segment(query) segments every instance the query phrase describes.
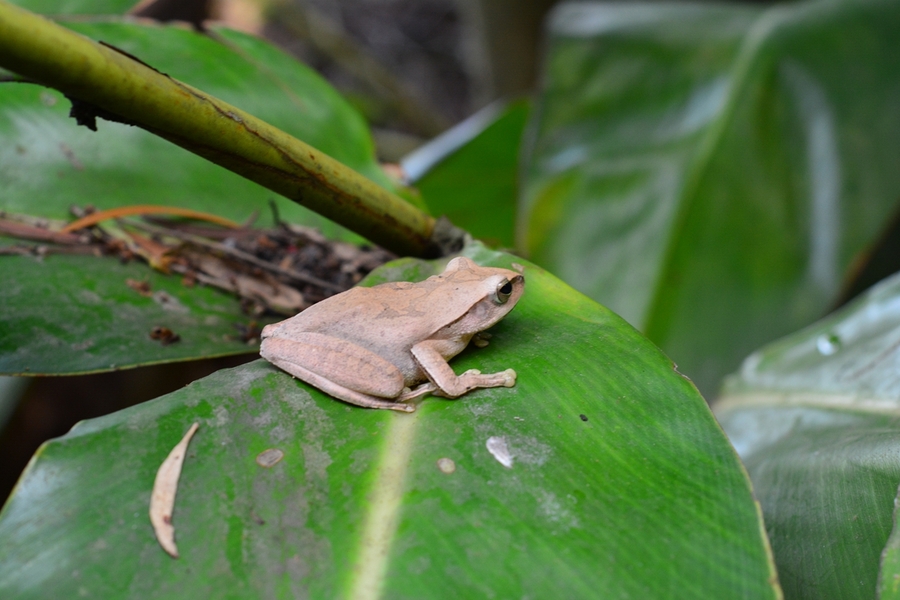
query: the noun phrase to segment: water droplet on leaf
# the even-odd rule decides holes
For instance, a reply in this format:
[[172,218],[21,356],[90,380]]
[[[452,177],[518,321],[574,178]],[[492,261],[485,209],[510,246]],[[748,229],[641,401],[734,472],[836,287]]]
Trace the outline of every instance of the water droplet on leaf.
[[830,356],[836,353],[840,349],[841,341],[837,335],[833,334],[823,334],[816,339],[816,346],[820,354],[824,356]]

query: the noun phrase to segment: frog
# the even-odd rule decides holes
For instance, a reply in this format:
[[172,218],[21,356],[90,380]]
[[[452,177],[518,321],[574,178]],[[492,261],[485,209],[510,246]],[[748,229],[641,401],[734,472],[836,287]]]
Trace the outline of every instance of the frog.
[[355,287],[316,303],[293,317],[266,326],[261,333],[260,355],[275,366],[337,399],[359,407],[414,412],[417,404],[410,402],[427,394],[455,399],[477,388],[514,387],[517,375],[514,369],[485,374],[474,368],[457,376],[448,361],[460,353],[474,339],[474,345],[484,346],[489,335],[485,331],[506,316],[515,306],[524,292],[524,274],[509,269],[480,266],[469,258],[460,256],[449,261],[442,273],[418,282],[391,282],[369,287]]

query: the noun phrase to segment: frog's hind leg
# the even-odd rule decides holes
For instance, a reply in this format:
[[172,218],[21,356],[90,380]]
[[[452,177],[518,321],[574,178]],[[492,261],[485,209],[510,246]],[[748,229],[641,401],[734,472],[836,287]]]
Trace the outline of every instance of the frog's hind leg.
[[[390,363],[373,354],[367,353],[351,356],[343,352],[347,343],[343,341],[312,333],[305,333],[293,340],[269,338],[263,340],[261,355],[274,365],[336,398],[355,405],[370,408],[389,409],[404,412],[413,412],[416,406],[389,399],[400,395],[403,385],[403,375]],[[349,388],[346,381],[353,381],[371,391],[385,394],[382,398]]]
[[334,397],[354,405],[368,408],[389,409],[404,412],[415,412],[415,405],[388,400],[384,400],[354,391],[333,382],[295,364],[281,361],[276,358],[268,358],[271,363],[305,382]]
[[406,402],[434,392],[439,388],[429,381],[421,384],[410,390],[404,392],[397,398],[397,402]]

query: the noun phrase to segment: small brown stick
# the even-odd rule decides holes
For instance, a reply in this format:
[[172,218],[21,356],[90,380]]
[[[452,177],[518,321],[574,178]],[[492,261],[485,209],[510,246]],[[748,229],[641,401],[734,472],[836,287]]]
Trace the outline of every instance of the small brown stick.
[[212,222],[229,228],[236,229],[240,228],[240,224],[217,215],[179,207],[155,205],[132,205],[92,213],[73,222],[64,227],[62,231],[67,233],[91,226],[105,220],[127,216],[154,214],[168,214]]
[[5,256],[27,256],[32,255],[36,252],[34,248],[18,245],[12,246],[0,246],[0,255]]
[[82,236],[70,233],[56,231],[11,220],[4,219],[0,219],[0,233],[10,235],[14,237],[36,241],[49,242],[74,245],[84,243]]
[[187,447],[199,424],[194,423],[182,439],[173,449],[158,470],[151,495],[149,513],[151,522],[158,542],[165,551],[174,558],[179,557],[174,538],[174,527],[172,520],[176,492]]
[[0,246],[0,255],[9,256],[34,256],[41,257],[53,254],[56,255],[86,255],[99,256],[99,248],[89,244],[77,245],[51,246],[40,244],[31,245],[21,244],[16,244],[11,246]]

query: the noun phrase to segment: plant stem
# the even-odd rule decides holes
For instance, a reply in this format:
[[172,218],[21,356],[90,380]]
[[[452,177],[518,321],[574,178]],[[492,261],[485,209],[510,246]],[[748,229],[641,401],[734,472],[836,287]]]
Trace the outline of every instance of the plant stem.
[[431,240],[436,221],[406,201],[320,151],[241,110],[158,71],[135,58],[58,25],[49,20],[0,0],[0,66],[41,84],[52,87],[79,101],[79,109],[87,111],[89,120],[95,115],[139,126],[309,208],[396,253],[417,256],[441,255],[443,251]]

